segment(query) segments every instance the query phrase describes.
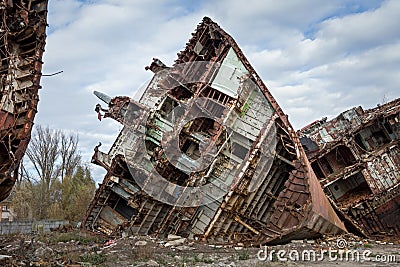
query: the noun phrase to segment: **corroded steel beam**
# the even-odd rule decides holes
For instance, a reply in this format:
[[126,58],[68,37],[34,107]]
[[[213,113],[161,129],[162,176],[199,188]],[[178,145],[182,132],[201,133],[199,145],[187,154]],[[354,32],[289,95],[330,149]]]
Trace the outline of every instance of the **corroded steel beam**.
[[[122,231],[138,234],[179,234],[191,238],[212,239],[222,241],[243,241],[248,245],[266,243],[282,243],[294,238],[314,238],[326,233],[336,234],[346,232],[346,227],[336,214],[324,193],[312,169],[298,137],[287,117],[242,52],[232,37],[206,16],[194,32],[185,49],[178,54],[178,58],[170,68],[156,58],[147,69],[156,73],[138,102],[126,97],[117,97],[110,100],[107,108],[95,107],[100,117],[111,117],[125,126],[107,155],[96,147],[93,162],[106,168],[108,172],[89,208],[82,225],[84,229],[109,235],[120,235]],[[121,215],[127,220],[116,224]],[[110,208],[118,213],[114,216]]]
[[46,37],[47,17],[47,0],[39,0],[33,1],[24,0],[20,1],[0,1],[1,26],[0,55],[1,62],[0,71],[0,88],[1,92],[0,109],[0,201],[6,198],[10,193],[17,178],[19,164],[24,154],[30,139],[34,118],[37,111],[38,97],[38,91],[41,87],[40,84],[43,55]]
[[400,196],[399,188],[400,174],[400,99],[396,99],[372,109],[364,110],[359,107],[348,110],[331,120],[320,120],[301,129],[299,133],[308,157],[318,178],[326,193],[332,200],[337,208],[337,211],[342,213],[341,217],[347,217],[347,222],[370,237],[383,236],[398,239],[400,232],[400,216],[398,207]]

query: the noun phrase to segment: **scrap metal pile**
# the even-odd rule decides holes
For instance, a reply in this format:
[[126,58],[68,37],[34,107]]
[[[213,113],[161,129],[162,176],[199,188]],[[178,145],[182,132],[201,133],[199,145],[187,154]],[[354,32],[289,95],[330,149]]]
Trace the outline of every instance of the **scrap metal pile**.
[[[211,239],[224,242],[239,241],[249,244],[283,243],[293,239],[314,238],[326,233],[338,234],[350,231],[369,236],[380,235],[399,237],[400,231],[400,147],[400,98],[367,111],[359,107],[344,112],[332,120],[323,119],[315,122],[296,133],[284,113],[231,36],[210,19],[205,17],[171,68],[156,58],[146,69],[155,73],[138,101],[127,97],[111,98],[99,92],[94,93],[109,106],[96,105],[99,117],[110,117],[125,125],[108,153],[103,153],[96,146],[93,162],[105,168],[107,173],[88,209],[82,225],[84,229],[109,235],[134,234],[163,236],[175,234],[194,239]],[[28,144],[37,108],[43,55],[46,37],[47,0],[1,0],[0,4],[1,24],[0,57],[1,92],[0,129],[0,201],[8,196],[17,178],[17,170]]]
[[0,69],[0,131],[0,201],[5,199],[10,193],[18,175],[18,166],[24,154],[30,139],[34,118],[37,111],[38,97],[38,91],[41,87],[40,84],[42,61],[46,37],[47,0],[1,0],[0,5],[1,26],[0,53],[1,64]]
[[99,92],[94,93],[109,106],[106,108],[95,106],[100,117],[110,117],[125,125],[108,153],[101,152],[96,146],[93,162],[104,167],[107,173],[88,209],[82,225],[84,229],[109,235],[134,234],[164,236],[168,234],[174,234],[195,239],[210,239],[223,242],[238,241],[255,244],[262,243],[283,243],[292,239],[313,238],[325,233],[336,234],[347,232],[346,228],[332,207],[311,167],[298,137],[284,113],[231,36],[206,16],[198,27],[172,67],[168,67],[156,58],[147,68],[155,73],[153,77],[138,102],[128,97],[111,98]]
[[313,168],[325,192],[333,201],[342,214],[347,217],[360,227],[369,236],[379,235],[399,237],[400,233],[400,128],[400,98],[393,101],[369,110],[364,110],[360,107],[354,108],[344,112],[334,119],[329,121],[325,119],[315,122],[299,131],[299,136]]

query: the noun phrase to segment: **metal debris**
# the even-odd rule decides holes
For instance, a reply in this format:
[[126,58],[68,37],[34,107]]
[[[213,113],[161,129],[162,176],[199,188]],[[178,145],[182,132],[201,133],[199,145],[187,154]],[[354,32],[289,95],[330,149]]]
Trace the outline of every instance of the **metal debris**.
[[0,88],[1,92],[0,109],[0,201],[5,199],[9,194],[18,176],[18,166],[26,150],[30,137],[34,118],[37,111],[38,97],[38,91],[41,87],[40,84],[42,61],[46,37],[47,0],[23,0],[19,1],[7,0],[1,0],[0,5],[1,26],[0,53],[1,64],[0,73]]
[[[92,162],[106,168],[107,173],[88,209],[82,225],[84,229],[116,237],[122,233],[163,236],[174,234],[191,239],[210,239],[219,242],[241,242],[251,244],[287,242],[292,239],[314,238],[326,233],[337,234],[346,232],[346,228],[331,206],[309,164],[300,142],[288,119],[233,39],[209,18],[205,17],[171,68],[157,59],[147,68],[156,73],[138,102],[125,96],[110,99],[103,94],[95,93],[108,103],[108,108],[95,107],[100,117],[110,117],[122,123],[124,127],[108,154],[101,152],[97,145]],[[205,155],[206,164],[203,170],[196,169],[199,157]],[[178,147],[178,152],[168,152],[167,147],[172,144]],[[198,195],[197,186],[210,186]],[[198,110],[196,116],[187,111]],[[206,117],[212,113],[214,118]],[[274,150],[266,151],[270,146]]]
[[369,236],[379,235],[396,237],[400,237],[400,211],[399,207],[400,199],[400,149],[399,145],[400,135],[400,98],[372,109],[364,110],[360,107],[353,108],[342,113],[337,117],[329,121],[323,119],[303,128],[299,132],[300,138],[313,168],[325,192],[345,218]]

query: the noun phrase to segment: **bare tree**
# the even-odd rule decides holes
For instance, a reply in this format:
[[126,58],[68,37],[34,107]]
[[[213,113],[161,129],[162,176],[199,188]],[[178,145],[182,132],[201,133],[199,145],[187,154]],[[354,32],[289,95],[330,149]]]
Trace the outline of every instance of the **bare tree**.
[[36,193],[40,194],[37,197],[41,204],[38,207],[37,214],[40,219],[47,217],[47,208],[51,202],[51,188],[54,182],[56,181],[59,174],[59,168],[56,164],[60,154],[59,142],[61,133],[57,130],[50,130],[48,127],[44,128],[39,125],[33,135],[27,150],[26,154],[33,166],[36,176],[40,181],[39,185],[40,185]]
[[[43,219],[51,217],[56,218],[77,218],[76,214],[73,216],[65,214],[64,210],[68,207],[71,214],[82,211],[81,205],[86,206],[91,196],[90,192],[94,191],[95,187],[90,175],[90,171],[88,167],[84,168],[78,148],[78,135],[68,134],[58,130],[53,130],[39,125],[36,126],[26,153],[25,161],[21,161],[20,174],[20,179],[18,182],[14,193],[16,200],[15,208],[19,210],[22,218],[28,216],[35,219]],[[83,198],[79,196],[87,193],[89,197]],[[82,174],[83,170],[89,173],[85,176]],[[88,179],[78,178],[80,177],[89,177]],[[72,204],[66,203],[68,199]],[[71,182],[75,184],[72,188]]]
[[61,181],[63,181],[65,176],[72,176],[74,171],[81,161],[81,157],[79,153],[78,152],[78,143],[79,139],[77,135],[70,135],[68,136],[63,133],[61,133],[61,141],[60,152],[61,160],[60,171],[60,175]]

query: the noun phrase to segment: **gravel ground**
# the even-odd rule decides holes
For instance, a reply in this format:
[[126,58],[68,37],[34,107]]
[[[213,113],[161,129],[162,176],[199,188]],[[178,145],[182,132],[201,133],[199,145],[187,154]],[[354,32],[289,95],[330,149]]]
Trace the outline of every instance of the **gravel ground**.
[[178,236],[170,236],[164,240],[160,240],[147,236],[129,236],[113,240],[105,239],[104,237],[94,236],[76,231],[70,231],[66,233],[53,232],[49,234],[37,235],[12,235],[0,236],[0,266],[249,266],[253,267],[266,266],[399,266],[400,260],[400,245],[396,242],[364,240],[351,235],[339,236],[327,236],[318,240],[295,240],[285,245],[256,248],[252,247],[245,247],[241,244],[222,245],[193,242]]

